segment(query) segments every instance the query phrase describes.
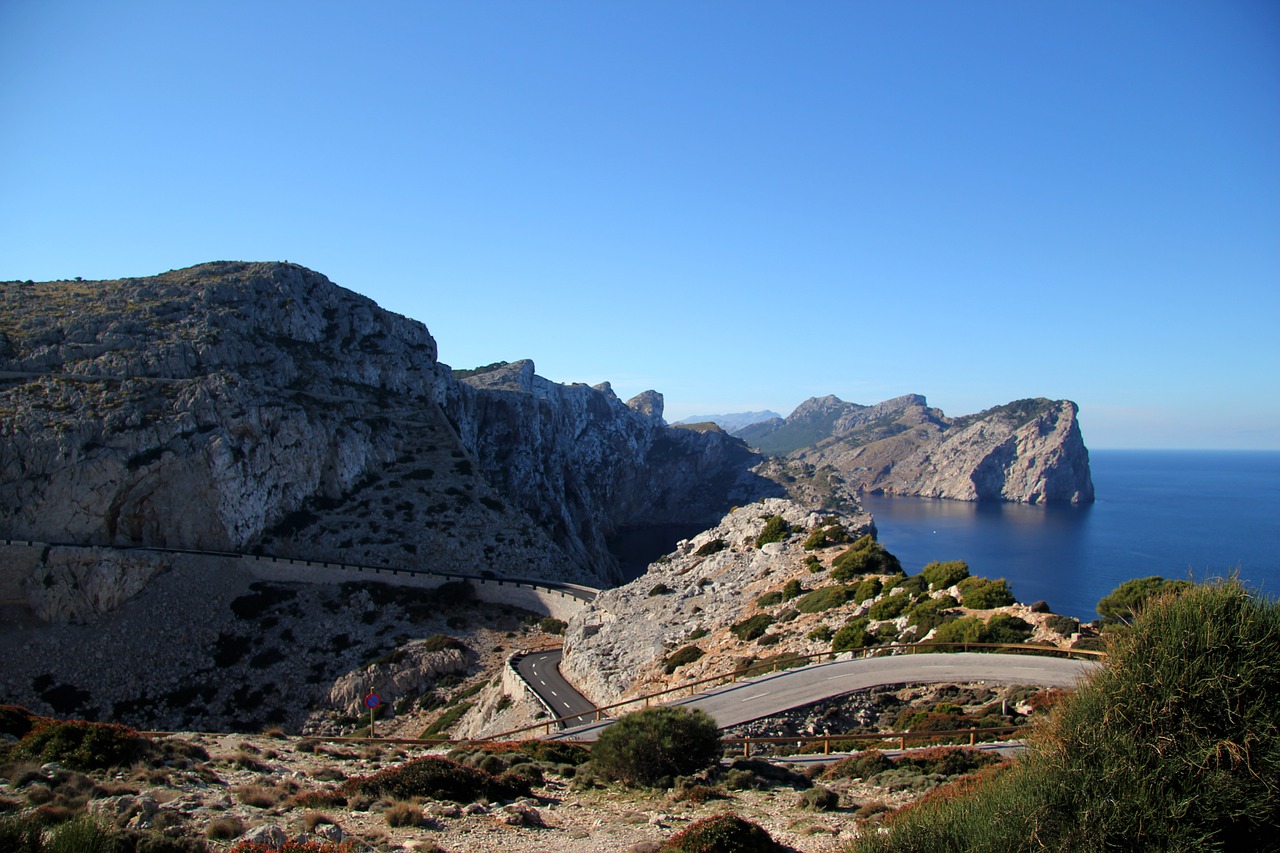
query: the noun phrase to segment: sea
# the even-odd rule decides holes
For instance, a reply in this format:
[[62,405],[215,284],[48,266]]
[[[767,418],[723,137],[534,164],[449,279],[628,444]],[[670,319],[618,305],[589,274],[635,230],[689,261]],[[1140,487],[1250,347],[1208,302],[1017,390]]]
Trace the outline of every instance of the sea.
[[1273,599],[1280,596],[1280,451],[1091,450],[1090,459],[1097,500],[1085,506],[1042,506],[903,497],[863,497],[864,508],[873,514],[881,543],[913,574],[930,561],[964,560],[974,575],[1007,579],[1017,600],[1025,602],[1046,601],[1054,612],[1090,621],[1097,618],[1096,602],[1126,580],[1154,575],[1198,581],[1235,575],[1251,588]]

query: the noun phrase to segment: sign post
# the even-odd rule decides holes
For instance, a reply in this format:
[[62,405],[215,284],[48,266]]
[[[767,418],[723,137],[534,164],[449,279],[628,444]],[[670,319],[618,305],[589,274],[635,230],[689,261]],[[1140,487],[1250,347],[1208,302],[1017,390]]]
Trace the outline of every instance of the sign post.
[[376,694],[371,691],[364,699],[364,704],[369,710],[370,716],[369,735],[371,738],[375,736],[375,717],[374,719],[375,710],[381,703],[381,698]]

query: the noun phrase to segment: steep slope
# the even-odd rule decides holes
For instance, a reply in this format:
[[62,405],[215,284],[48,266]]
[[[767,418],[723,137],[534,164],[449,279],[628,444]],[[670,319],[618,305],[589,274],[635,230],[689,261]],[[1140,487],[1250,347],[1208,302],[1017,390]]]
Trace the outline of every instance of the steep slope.
[[1033,503],[1051,502],[1090,503],[1094,495],[1087,451],[1079,427],[1077,406],[1070,401],[1052,401],[1042,398],[1020,400],[960,418],[947,418],[940,410],[929,407],[923,395],[905,395],[869,407],[847,403],[833,396],[809,399],[784,420],[757,424],[736,433],[754,447],[779,458],[764,469],[779,477],[797,466],[834,471],[849,487],[866,492],[977,500],[1003,500]]
[[0,533],[9,538],[115,546],[142,545],[232,551],[256,549],[282,555],[414,568],[550,577],[602,585],[616,572],[603,540],[620,524],[655,523],[665,517],[714,517],[736,500],[749,500],[777,486],[748,472],[758,459],[728,435],[667,428],[661,421],[661,396],[649,391],[628,408],[607,387],[559,386],[534,376],[531,362],[512,368],[509,378],[454,380],[424,325],[378,308],[373,302],[295,264],[217,262],[139,280],[0,284]]

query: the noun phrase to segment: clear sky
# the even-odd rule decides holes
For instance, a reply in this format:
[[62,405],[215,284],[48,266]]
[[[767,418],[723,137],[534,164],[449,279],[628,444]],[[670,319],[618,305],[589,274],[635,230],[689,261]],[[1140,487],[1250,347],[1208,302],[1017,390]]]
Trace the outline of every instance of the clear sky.
[[806,397],[830,394],[862,404],[916,392],[954,416],[1030,395],[1078,401],[1086,442],[1093,447],[1280,447],[1280,4],[1269,0],[1006,2],[709,2],[264,2],[0,0],[0,280],[145,276],[214,259],[296,261],[429,326],[445,362],[459,368],[528,357],[553,381],[610,382],[624,399],[650,387],[665,393],[668,418],[769,408],[787,414]]

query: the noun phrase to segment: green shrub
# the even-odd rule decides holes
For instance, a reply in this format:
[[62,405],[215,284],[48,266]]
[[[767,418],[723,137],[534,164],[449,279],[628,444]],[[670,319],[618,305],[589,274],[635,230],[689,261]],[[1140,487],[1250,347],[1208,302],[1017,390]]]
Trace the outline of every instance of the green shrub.
[[870,618],[876,620],[888,620],[897,618],[911,606],[912,599],[909,594],[886,595],[886,596],[872,604],[867,613]]
[[672,837],[659,849],[659,853],[785,853],[786,848],[774,841],[767,831],[755,824],[731,813],[725,813],[696,821]]
[[1025,642],[1035,631],[1030,624],[1018,617],[1005,613],[996,613],[991,616],[987,623],[987,642],[995,643],[1018,644]]
[[813,530],[803,543],[803,549],[809,551],[832,546],[849,542],[849,535],[846,529],[839,522],[825,527],[820,527]]
[[778,590],[774,590],[761,595],[756,599],[755,604],[760,607],[771,607],[781,603],[784,600],[782,591]]
[[827,780],[850,779],[868,779],[894,767],[894,762],[877,749],[867,749],[857,754],[838,761],[831,765],[821,774],[821,778]]
[[723,539],[717,538],[709,541],[698,548],[695,552],[695,556],[702,557],[706,557],[723,550],[727,548],[727,544]]
[[430,652],[435,652],[453,649],[466,651],[468,648],[464,642],[456,638],[444,634],[436,633],[425,638],[422,642],[421,647],[423,651]]
[[430,739],[439,737],[458,722],[461,718],[474,704],[469,702],[461,702],[443,713],[420,733],[419,739]]
[[921,574],[932,590],[946,589],[956,584],[970,576],[968,564],[962,561],[955,561],[939,562],[935,561],[928,564],[923,568]]
[[539,629],[546,633],[556,635],[563,635],[568,625],[566,621],[551,617],[543,618],[539,623]]
[[849,600],[850,588],[842,585],[836,585],[816,589],[802,596],[795,601],[794,607],[802,613],[820,613],[841,606]]
[[768,614],[757,614],[741,622],[735,624],[730,627],[730,632],[741,641],[750,641],[762,636],[770,625],[774,624],[774,618]]
[[767,517],[764,528],[754,541],[755,547],[759,548],[766,544],[783,541],[790,532],[790,525],[785,519],[777,515]]
[[1044,625],[1049,629],[1067,637],[1080,630],[1080,622],[1074,618],[1056,614],[1051,614],[1044,619]]
[[774,645],[781,641],[782,637],[781,635],[773,633],[766,633],[758,638],[756,641],[757,645],[766,647]]
[[973,609],[990,609],[1014,604],[1015,600],[1008,586],[1007,581],[1003,579],[991,580],[975,577],[971,577],[960,582],[959,587],[962,602],[965,607]]
[[781,592],[783,600],[790,600],[799,596],[805,592],[803,585],[796,579],[792,579],[785,584]]
[[154,752],[153,742],[130,728],[121,725],[39,718],[32,729],[21,739],[14,750],[15,755],[45,762],[56,762],[71,769],[83,771],[130,766]]
[[492,774],[439,757],[428,755],[377,772],[371,776],[349,780],[339,788],[345,794],[360,794],[404,800],[419,798],[443,799],[461,803],[470,803],[482,798],[497,799],[508,799],[529,794],[529,787],[510,780],[501,780]]
[[983,771],[967,791],[925,800],[887,821],[888,835],[868,835],[849,848],[856,851],[938,850],[1024,850],[1034,838],[1036,848],[1054,851],[1149,850],[1226,851],[1276,848],[1274,829],[1280,822],[1280,724],[1274,710],[1280,682],[1274,654],[1280,639],[1280,608],[1275,601],[1252,596],[1236,580],[1219,584],[1167,590],[1138,609],[1132,630],[1111,640],[1108,664],[1053,707],[1046,722],[1035,730],[1023,760],[1000,772]]
[[832,651],[837,652],[849,651],[868,647],[874,643],[876,637],[868,630],[869,619],[865,616],[853,618],[836,632],[832,640]]
[[949,595],[938,599],[928,599],[913,606],[907,611],[908,619],[908,625],[918,627],[917,636],[923,636],[929,631],[941,625],[948,620],[947,611],[958,606],[958,602]]
[[827,642],[831,640],[833,635],[832,629],[825,624],[819,624],[807,634],[807,639],[820,642]]
[[822,572],[825,568],[820,560],[816,556],[810,555],[805,558],[804,565],[807,567],[810,573],[814,574]]
[[850,596],[850,600],[859,604],[873,598],[880,593],[883,587],[879,578],[875,577],[867,577],[860,581]]
[[897,558],[868,536],[864,536],[845,551],[832,562],[832,578],[841,581],[849,580],[868,574],[890,575],[901,572],[901,564]]
[[1129,580],[1120,585],[1098,602],[1097,609],[1105,626],[1130,625],[1147,602],[1158,596],[1168,592],[1175,592],[1189,588],[1193,585],[1187,581],[1166,580],[1158,575]]
[[966,616],[944,623],[938,628],[931,641],[937,643],[984,643],[989,641],[986,623],[979,616]]
[[706,654],[697,645],[687,645],[668,656],[664,662],[664,669],[667,675],[672,674],[679,668],[687,664],[695,662]]
[[820,786],[816,786],[802,792],[798,798],[797,805],[800,809],[819,811],[829,811],[837,809],[839,805],[839,795],[834,791]]
[[720,732],[714,720],[706,712],[675,707],[655,707],[626,715],[602,731],[592,751],[592,763],[601,773],[624,784],[653,787],[682,775],[691,775],[715,765],[721,754]]

